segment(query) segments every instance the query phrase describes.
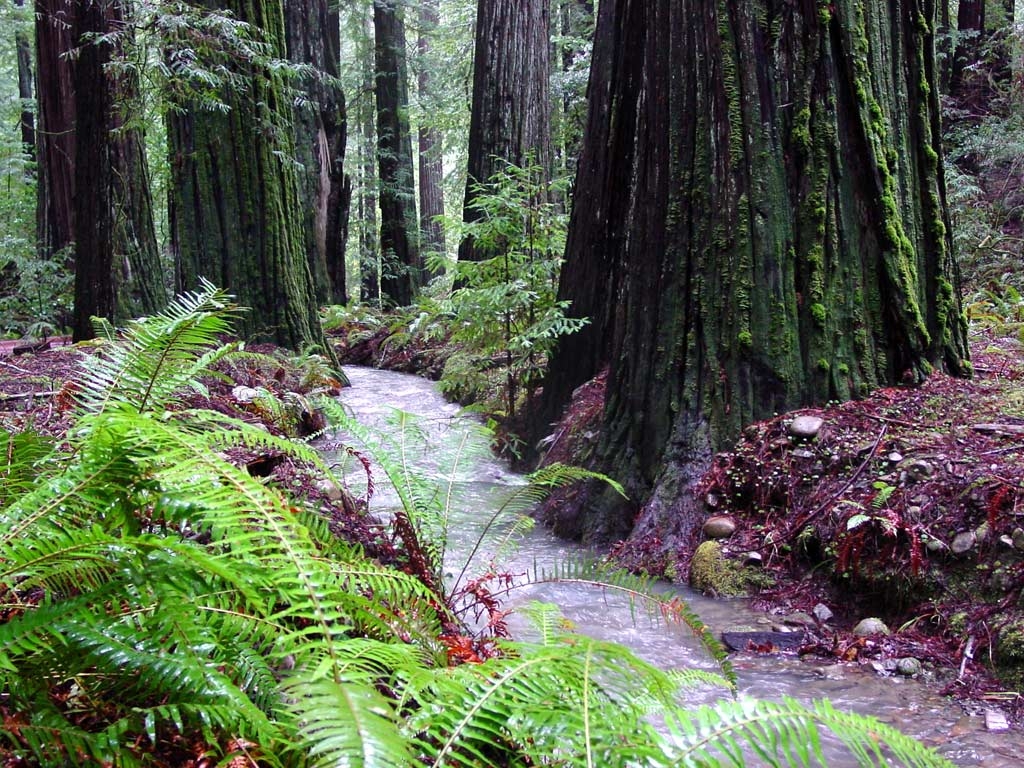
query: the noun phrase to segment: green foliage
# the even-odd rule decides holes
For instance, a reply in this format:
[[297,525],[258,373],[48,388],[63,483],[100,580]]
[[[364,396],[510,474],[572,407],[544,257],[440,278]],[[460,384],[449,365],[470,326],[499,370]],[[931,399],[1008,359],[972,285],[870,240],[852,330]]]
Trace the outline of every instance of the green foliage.
[[[234,350],[218,343],[218,334],[237,310],[223,293],[208,287],[180,298],[164,314],[134,323],[122,337],[109,333],[80,384],[74,424],[59,447],[31,436],[9,436],[4,505],[0,512],[0,679],[6,716],[0,734],[6,758],[42,765],[96,764],[145,765],[153,746],[200,740],[226,761],[240,752],[264,765],[361,766],[620,765],[706,765],[714,749],[738,766],[739,750],[795,762],[817,744],[819,723],[835,731],[865,765],[882,764],[883,744],[906,765],[945,766],[949,763],[874,720],[838,714],[825,705],[726,703],[690,714],[675,702],[680,684],[729,684],[710,674],[677,675],[658,670],[621,647],[563,631],[552,607],[534,607],[540,643],[496,642],[480,663],[446,664],[463,628],[443,605],[458,589],[440,593],[426,580],[379,565],[331,534],[325,520],[224,458],[233,446],[279,451],[333,476],[315,451],[216,412],[175,408],[175,395]],[[399,439],[381,452],[423,552],[443,558],[443,544],[428,539],[443,534],[449,491],[423,482],[411,470],[406,439],[414,425],[400,423]],[[557,467],[537,477],[514,507],[576,471]],[[483,537],[509,535],[488,524]]]
[[542,169],[536,166],[519,167],[508,165],[478,189],[472,206],[478,218],[457,228],[459,240],[470,238],[482,260],[458,262],[453,269],[456,290],[438,307],[451,330],[450,341],[458,351],[451,356],[441,380],[441,390],[463,400],[495,399],[488,405],[490,410],[514,417],[519,398],[532,392],[557,339],[578,330],[586,321],[567,317],[568,303],[557,299],[558,278],[565,242],[567,218],[552,201],[554,187],[542,181]]

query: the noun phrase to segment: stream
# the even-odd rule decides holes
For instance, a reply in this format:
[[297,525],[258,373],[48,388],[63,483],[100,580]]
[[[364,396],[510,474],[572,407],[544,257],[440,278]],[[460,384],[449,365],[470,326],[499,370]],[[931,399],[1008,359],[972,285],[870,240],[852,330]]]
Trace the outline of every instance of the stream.
[[[774,701],[786,695],[804,702],[827,697],[837,708],[873,715],[932,746],[958,766],[1024,766],[1024,734],[1019,731],[989,732],[982,711],[972,714],[919,680],[880,676],[869,667],[776,655],[732,654],[741,693]],[[486,444],[472,431],[473,422],[439,394],[434,383],[412,375],[345,366],[353,387],[344,390],[340,399],[361,424],[385,430],[396,409],[417,415],[417,437],[407,430],[407,456],[419,471],[442,481],[453,480],[454,501],[445,563],[451,580],[461,571],[489,517],[525,481],[486,451]],[[602,592],[581,584],[530,585],[514,591],[505,606],[513,608],[534,600],[555,603],[577,632],[626,645],[637,655],[664,668],[717,668],[686,627],[648,618],[642,610],[634,610],[625,596]],[[500,561],[502,571],[518,574],[532,573],[535,568],[550,569],[567,558],[581,555],[581,548],[538,527],[526,533],[508,557]],[[764,624],[764,614],[751,610],[744,600],[713,600],[678,585],[664,589],[683,598],[717,636],[723,629]],[[385,518],[398,502],[394,491],[380,483],[370,503],[370,511]],[[514,612],[508,622],[514,636],[529,639],[530,626]],[[711,703],[721,692],[700,690],[686,693],[688,703]],[[466,572],[481,574],[487,563],[486,553],[478,553]],[[830,756],[830,766],[854,765],[850,758]],[[461,448],[465,455],[452,470],[453,458]]]

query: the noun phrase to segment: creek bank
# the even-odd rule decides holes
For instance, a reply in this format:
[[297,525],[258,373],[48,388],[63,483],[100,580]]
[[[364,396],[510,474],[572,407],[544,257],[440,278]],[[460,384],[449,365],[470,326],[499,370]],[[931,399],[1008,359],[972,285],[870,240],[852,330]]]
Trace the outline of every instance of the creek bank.
[[[945,670],[948,694],[1004,700],[1019,720],[1024,682],[1024,348],[1014,339],[978,336],[974,345],[975,377],[968,381],[934,373],[922,386],[882,388],[862,400],[805,409],[749,425],[733,448],[716,455],[705,473],[685,490],[702,500],[707,518],[690,541],[669,547],[670,534],[646,531],[614,546],[612,556],[631,570],[682,582],[716,595],[750,594],[774,621],[798,611],[813,617],[803,652],[868,663],[887,675],[920,668]],[[546,460],[587,464],[597,440],[603,404],[601,377],[581,387],[549,440]],[[575,530],[585,488],[565,491],[545,505],[541,518],[563,534]],[[852,630],[867,617],[884,623],[891,633]]]

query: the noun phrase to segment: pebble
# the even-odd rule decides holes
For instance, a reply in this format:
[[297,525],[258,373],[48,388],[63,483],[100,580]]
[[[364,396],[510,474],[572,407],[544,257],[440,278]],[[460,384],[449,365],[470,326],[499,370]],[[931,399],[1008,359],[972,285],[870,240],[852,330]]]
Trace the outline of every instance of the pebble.
[[834,615],[830,609],[822,603],[817,603],[812,610],[812,613],[819,623],[827,623]]
[[886,624],[881,620],[874,617],[869,617],[861,620],[852,630],[853,634],[858,637],[868,637],[874,635],[889,635],[890,631]]
[[977,541],[977,534],[973,531],[966,531],[956,535],[950,545],[951,551],[957,555],[961,555],[970,551],[975,545]]
[[763,557],[758,551],[751,551],[744,554],[743,561],[745,566],[754,567],[760,567],[763,563]]
[[788,428],[789,434],[797,438],[809,440],[817,436],[824,424],[824,420],[821,417],[809,415],[801,415],[793,419]]
[[1011,540],[1014,548],[1018,550],[1024,550],[1024,529],[1019,527],[1014,529],[1011,535]]
[[921,662],[917,659],[913,657],[905,657],[897,660],[895,670],[901,675],[909,677],[917,675],[921,672],[922,668]]
[[898,464],[903,461],[903,455],[898,452],[894,451],[888,455],[888,461],[894,464]]
[[934,474],[935,469],[933,464],[923,459],[912,459],[904,468],[908,475],[912,480],[919,481],[929,478]]
[[792,451],[792,456],[796,458],[803,459],[814,459],[816,454],[812,451],[802,448],[798,448]]
[[316,488],[326,496],[329,500],[334,501],[340,500],[342,497],[342,491],[334,482],[328,479],[321,479],[316,482]]
[[718,515],[710,518],[703,524],[702,531],[705,537],[709,539],[720,539],[727,538],[735,532],[736,528],[736,524],[730,517]]
[[251,402],[259,396],[260,391],[251,387],[238,385],[232,389],[232,396],[238,403],[247,403]]

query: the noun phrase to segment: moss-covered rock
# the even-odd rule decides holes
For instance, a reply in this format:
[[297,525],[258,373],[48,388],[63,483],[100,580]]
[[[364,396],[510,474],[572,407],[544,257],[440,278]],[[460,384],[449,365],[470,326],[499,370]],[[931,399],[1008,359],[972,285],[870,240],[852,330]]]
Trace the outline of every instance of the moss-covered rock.
[[748,578],[740,564],[727,558],[724,554],[721,545],[714,541],[704,541],[694,552],[690,566],[690,584],[695,589],[721,597],[746,595],[748,591]]

